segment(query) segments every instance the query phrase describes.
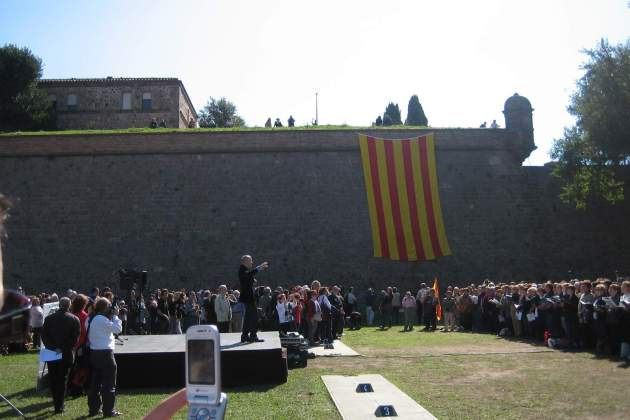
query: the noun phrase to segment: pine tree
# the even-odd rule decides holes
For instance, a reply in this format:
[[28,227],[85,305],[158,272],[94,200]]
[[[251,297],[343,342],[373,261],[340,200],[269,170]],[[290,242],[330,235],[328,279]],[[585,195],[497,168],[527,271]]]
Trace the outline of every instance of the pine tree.
[[407,117],[405,121],[405,125],[416,126],[428,126],[428,121],[422,107],[420,103],[417,95],[413,95],[410,99],[408,104],[408,108]]
[[401,115],[400,110],[398,104],[395,104],[391,102],[387,105],[385,112],[383,116],[383,126],[396,125],[402,125]]

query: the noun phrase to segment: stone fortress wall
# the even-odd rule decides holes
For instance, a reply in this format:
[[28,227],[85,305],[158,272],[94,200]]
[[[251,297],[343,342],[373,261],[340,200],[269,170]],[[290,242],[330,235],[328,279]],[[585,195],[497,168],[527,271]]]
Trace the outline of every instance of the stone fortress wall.
[[[77,289],[113,282],[112,273],[123,267],[148,269],[151,287],[203,287],[238,284],[236,272],[240,255],[246,253],[271,262],[270,270],[258,276],[261,284],[287,286],[319,279],[326,284],[353,285],[359,289],[392,285],[415,290],[421,281],[430,282],[438,275],[443,284],[468,284],[488,277],[496,281],[528,279],[538,281],[567,277],[570,269],[577,275],[613,274],[614,270],[630,272],[630,200],[617,206],[597,205],[586,211],[578,211],[558,201],[559,186],[547,167],[522,167],[522,161],[534,148],[529,107],[529,122],[506,112],[506,129],[380,129],[220,131],[135,134],[0,137],[0,190],[17,201],[8,225],[9,239],[5,247],[5,281],[11,286],[23,285],[27,291]],[[439,184],[444,220],[453,255],[433,262],[394,262],[373,258],[368,214],[358,143],[358,132],[385,138],[408,138],[428,132],[435,132]]]

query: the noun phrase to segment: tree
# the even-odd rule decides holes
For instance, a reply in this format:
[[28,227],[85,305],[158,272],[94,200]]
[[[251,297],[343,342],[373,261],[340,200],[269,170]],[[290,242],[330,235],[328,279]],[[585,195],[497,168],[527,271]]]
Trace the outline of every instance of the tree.
[[586,71],[584,75],[577,83],[577,89],[572,96],[567,110],[576,117],[576,125],[566,129],[563,137],[555,140],[551,152],[551,156],[556,162],[552,173],[564,182],[560,197],[566,202],[572,203],[578,208],[586,208],[588,202],[594,199],[603,199],[611,203],[615,203],[624,199],[624,184],[616,178],[616,173],[619,167],[630,165],[630,42],[611,47],[606,40],[602,40],[596,49],[584,51],[590,59],[581,67]]
[[417,95],[413,95],[410,99],[408,105],[408,109],[407,116],[405,121],[405,125],[418,126],[428,126],[428,121],[426,117]]
[[236,114],[236,106],[224,97],[217,100],[211,97],[210,97],[205,107],[199,112],[198,116],[199,126],[205,128],[213,128],[218,127],[222,128],[229,127],[240,127],[245,126],[245,121],[240,116]]
[[381,126],[383,125],[383,121],[380,115],[378,116],[377,117],[375,121],[375,125],[377,126]]
[[37,130],[54,128],[55,124],[54,114],[45,92],[37,87],[37,82],[42,74],[42,63],[40,58],[36,56],[26,47],[20,48],[12,44],[8,44],[0,48],[0,130],[6,131],[21,130]]
[[402,125],[401,116],[400,110],[398,104],[395,104],[391,102],[387,105],[385,112],[383,116],[383,126],[398,125]]

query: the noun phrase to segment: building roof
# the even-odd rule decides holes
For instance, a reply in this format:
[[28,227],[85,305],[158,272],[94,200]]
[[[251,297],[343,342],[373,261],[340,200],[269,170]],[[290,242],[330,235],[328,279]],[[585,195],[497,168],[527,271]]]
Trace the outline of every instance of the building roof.
[[131,77],[112,77],[111,76],[104,78],[79,78],[57,79],[40,79],[38,82],[39,85],[54,87],[71,86],[87,86],[110,85],[126,85],[131,83],[152,84],[179,84],[186,100],[192,111],[196,114],[195,108],[187,93],[182,81],[177,78],[171,77],[139,77],[135,78]]

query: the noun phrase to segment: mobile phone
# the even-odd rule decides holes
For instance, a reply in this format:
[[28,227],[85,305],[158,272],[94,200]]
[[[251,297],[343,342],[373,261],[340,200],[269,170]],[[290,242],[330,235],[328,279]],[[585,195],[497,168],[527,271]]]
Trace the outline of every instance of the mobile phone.
[[219,404],[221,396],[221,373],[220,350],[220,333],[215,325],[193,325],[186,331],[186,390],[187,398],[190,407],[197,406],[211,406]]

